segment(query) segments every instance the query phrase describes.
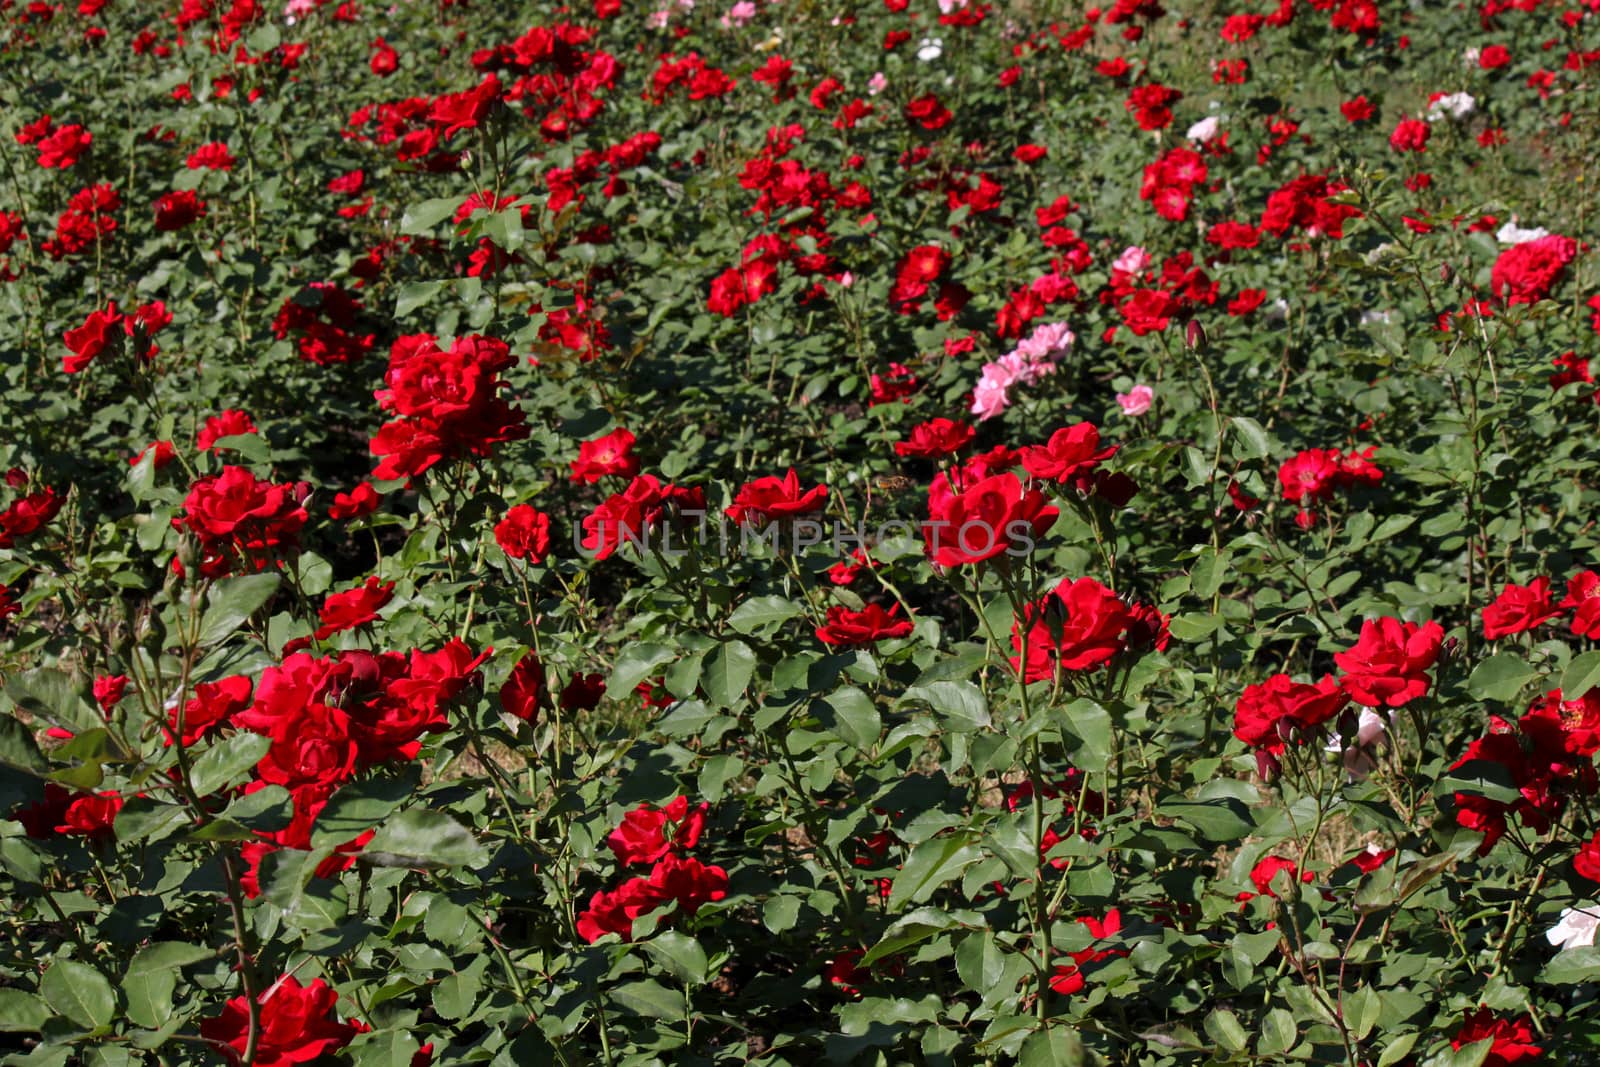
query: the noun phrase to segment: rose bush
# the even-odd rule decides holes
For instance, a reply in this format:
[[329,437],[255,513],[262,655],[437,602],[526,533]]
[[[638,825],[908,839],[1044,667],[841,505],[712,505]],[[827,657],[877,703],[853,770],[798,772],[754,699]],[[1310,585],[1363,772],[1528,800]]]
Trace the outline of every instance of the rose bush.
[[1592,1],[1206,5],[767,0],[549,5],[229,0],[0,2],[0,885],[8,904],[0,966],[0,1062],[8,1064],[1262,1064],[1436,1065],[1599,1062],[1600,540],[1595,528],[1600,284],[1593,249],[1600,10]]

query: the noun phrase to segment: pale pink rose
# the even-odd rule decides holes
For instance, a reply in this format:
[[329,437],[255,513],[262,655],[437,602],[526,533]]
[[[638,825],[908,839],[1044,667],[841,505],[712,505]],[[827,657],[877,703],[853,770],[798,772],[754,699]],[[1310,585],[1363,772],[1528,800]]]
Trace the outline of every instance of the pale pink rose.
[[304,16],[312,12],[315,8],[314,0],[290,0],[284,10],[284,17],[290,21]]
[[738,26],[743,26],[756,16],[757,12],[755,4],[746,0],[735,4],[722,18],[723,27]]
[[1075,334],[1063,323],[1052,323],[1037,326],[1028,337],[1019,342],[1014,351],[1023,355],[1035,362],[1053,360],[1067,351],[1075,341]]
[[971,413],[983,421],[1000,414],[1010,405],[1008,390],[1014,379],[1010,370],[999,363],[992,363],[985,366],[979,381],[974,390]]
[[1141,416],[1150,410],[1153,402],[1154,392],[1152,387],[1143,384],[1134,386],[1127,394],[1121,393],[1116,394],[1116,399],[1120,406],[1124,415],[1131,417]]
[[1147,268],[1151,262],[1151,257],[1141,246],[1128,246],[1113,263],[1113,269],[1131,274],[1137,274]]
[[867,83],[867,87],[869,94],[875,96],[882,92],[889,82],[886,77],[881,71],[873,74]]

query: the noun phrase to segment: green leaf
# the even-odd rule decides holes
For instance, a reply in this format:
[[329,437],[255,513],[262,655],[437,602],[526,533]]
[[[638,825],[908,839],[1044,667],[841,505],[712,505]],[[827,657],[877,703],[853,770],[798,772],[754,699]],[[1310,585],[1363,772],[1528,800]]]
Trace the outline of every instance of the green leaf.
[[1081,1040],[1075,1031],[1065,1026],[1056,1026],[1033,1033],[1022,1046],[1018,1060],[1019,1067],[1082,1067],[1087,1062]]
[[1467,691],[1476,699],[1503,702],[1509,702],[1515,698],[1529,679],[1538,674],[1521,653],[1502,652],[1480,662],[1467,680]]
[[1600,650],[1583,652],[1573,659],[1563,673],[1560,686],[1565,700],[1579,700],[1592,689],[1600,685]]
[[898,911],[907,903],[921,903],[929,899],[940,886],[958,876],[964,868],[982,857],[982,852],[959,833],[924,840],[912,849],[903,866],[894,879],[888,905],[890,911]]
[[462,866],[477,868],[487,864],[488,850],[474,838],[470,830],[443,812],[412,807],[387,819],[359,855],[361,861],[375,865],[417,868]]
[[637,1015],[666,1020],[678,1020],[684,1018],[687,1012],[686,1000],[683,992],[672,990],[651,979],[629,982],[612,990],[610,996],[618,1005]]
[[1228,574],[1231,561],[1231,553],[1225,549],[1219,552],[1207,547],[1196,561],[1191,572],[1191,587],[1196,596],[1202,598],[1210,598],[1218,591]]
[[196,794],[205,797],[238,782],[266,755],[272,744],[271,737],[248,731],[239,731],[221,741],[214,743],[193,762],[190,774],[191,783]]
[[1079,698],[1068,704],[1062,711],[1068,730],[1079,740],[1079,745],[1069,747],[1075,764],[1086,771],[1101,772],[1108,766],[1113,752],[1113,729],[1110,715],[1104,707],[1089,698]]
[[607,684],[606,696],[616,701],[632,694],[639,684],[652,674],[663,664],[674,658],[675,650],[669,646],[658,644],[638,644],[628,646],[618,656]]
[[207,608],[202,618],[198,640],[200,647],[209,647],[229,637],[272,598],[281,582],[281,576],[274,572],[225,578],[217,582],[210,590]]
[[41,778],[49,772],[49,764],[40,751],[31,730],[18,720],[9,715],[0,715],[0,763]]
[[0,1032],[38,1032],[54,1014],[42,1000],[32,994],[16,988],[0,987]]
[[854,687],[845,687],[830,694],[820,701],[833,713],[833,733],[860,751],[869,752],[878,743],[882,730],[881,718],[871,698],[863,691]]
[[1437,794],[1458,793],[1483,797],[1499,803],[1515,803],[1521,795],[1510,768],[1495,760],[1475,759],[1466,762],[1441,777],[1436,787]]
[[1221,1047],[1230,1052],[1243,1051],[1247,1046],[1247,1038],[1245,1032],[1236,1015],[1230,1010],[1219,1008],[1209,1013],[1204,1020],[1203,1027],[1206,1033]]
[[1246,806],[1234,797],[1217,797],[1206,801],[1183,800],[1170,800],[1162,804],[1158,810],[1162,814],[1184,821],[1209,840],[1215,842],[1229,842],[1237,840],[1255,830],[1255,825]]
[[396,778],[372,778],[347,784],[336,792],[317,816],[313,826],[311,842],[314,847],[342,844],[379,825],[416,792],[419,778],[412,772]]
[[775,896],[768,899],[763,907],[763,923],[769,931],[775,934],[793,928],[798,918],[801,904],[799,900],[792,896]]
[[447,197],[427,200],[407,207],[402,216],[400,229],[403,234],[418,235],[429,232],[440,222],[454,215],[461,202],[458,197]]
[[992,721],[982,690],[974,683],[964,680],[950,680],[909,687],[900,698],[900,703],[917,702],[925,704],[938,714],[942,728],[957,733],[970,733],[991,725]]
[[1565,949],[1559,952],[1539,973],[1538,980],[1546,984],[1565,985],[1594,982],[1600,975],[1600,947],[1587,946]]
[[661,966],[681,982],[687,985],[702,985],[708,980],[709,961],[703,949],[695,939],[677,931],[667,930],[643,943],[644,950]]
[[922,907],[914,910],[891,924],[862,959],[862,965],[869,965],[884,957],[896,954],[939,933],[959,925],[958,921],[940,909],[929,907]]
[[793,601],[783,597],[774,595],[754,597],[746,600],[728,617],[728,625],[737,632],[748,635],[766,629],[795,617],[801,613],[801,607]]
[[1292,1014],[1281,1008],[1272,1008],[1262,1020],[1258,1049],[1259,1054],[1263,1056],[1275,1056],[1286,1052],[1293,1047],[1298,1039],[1298,1030]]
[[1006,972],[1008,953],[1000,946],[992,931],[984,930],[967,935],[957,946],[955,960],[957,973],[968,988],[985,993],[995,987]]
[[474,1010],[482,984],[479,970],[469,968],[460,972],[447,975],[434,986],[432,1000],[435,1010],[443,1017],[452,1021],[464,1018]]
[[160,1029],[172,1016],[173,995],[176,988],[177,976],[173,970],[156,969],[128,975],[121,985],[127,1002],[126,1013],[128,1018],[137,1025],[151,1029]]
[[1417,1032],[1402,1033],[1395,1037],[1387,1044],[1378,1060],[1378,1067],[1390,1067],[1406,1059],[1420,1036]]
[[752,678],[757,660],[755,652],[742,641],[735,639],[725,643],[706,660],[702,674],[702,683],[709,699],[717,706],[730,707],[739,701]]
[[396,318],[403,317],[432,301],[443,289],[451,283],[447,280],[414,281],[401,287],[398,292],[394,314]]
[[47,1003],[58,1013],[79,1026],[91,1030],[110,1025],[116,1014],[116,998],[110,982],[95,967],[73,960],[56,960],[44,974],[40,982],[40,991]]
[[356,1067],[409,1067],[420,1048],[419,1041],[409,1033],[402,1030],[381,1030],[361,1035],[349,1047],[349,1052]]
[[1259,422],[1251,418],[1235,416],[1230,419],[1232,427],[1235,431],[1236,443],[1232,453],[1237,459],[1262,459],[1271,454],[1272,439]]
[[343,920],[347,911],[342,886],[329,880],[314,878],[316,869],[333,851],[325,847],[311,850],[278,849],[270,853],[262,860],[259,874],[263,899],[281,909],[289,922],[298,927],[309,930],[325,929]]
[[11,677],[5,684],[4,693],[19,707],[35,718],[77,734],[104,727],[105,720],[90,697],[85,686],[79,684],[75,677],[63,671],[47,668],[36,668]]

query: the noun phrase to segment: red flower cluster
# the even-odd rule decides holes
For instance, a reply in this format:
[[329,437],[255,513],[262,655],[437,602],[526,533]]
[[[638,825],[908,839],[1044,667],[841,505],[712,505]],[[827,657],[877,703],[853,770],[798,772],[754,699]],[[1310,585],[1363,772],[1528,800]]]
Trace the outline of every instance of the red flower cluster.
[[[1091,947],[1069,954],[1073,963],[1055,966],[1049,983],[1052,991],[1062,995],[1072,995],[1081,991],[1085,984],[1083,968],[1093,963],[1108,959],[1127,956],[1127,950],[1113,948],[1099,949]],[[1080,917],[1077,921],[1086,926],[1093,937],[1098,941],[1114,937],[1121,931],[1122,922],[1119,910],[1114,908],[1106,912],[1103,919]]]
[[829,490],[825,484],[803,489],[793,467],[783,477],[767,476],[748,483],[739,489],[731,506],[726,509],[726,514],[734,523],[761,522],[772,522],[816,513],[825,507]]
[[827,611],[824,625],[816,628],[815,635],[823,643],[837,647],[861,647],[881,641],[905,637],[913,631],[913,620],[898,618],[899,604],[891,605],[887,611],[878,603],[868,603],[861,611],[853,611],[841,605],[831,606]]
[[184,503],[184,513],[172,520],[173,527],[193,533],[201,544],[200,572],[207,577],[217,577],[241,567],[259,571],[279,555],[298,548],[298,535],[309,517],[303,505],[311,490],[305,483],[277,484],[261,481],[247,468],[226,465],[220,474],[201,478],[192,485]]
[[611,932],[625,940],[632,940],[635,920],[673,902],[681,913],[693,915],[702,904],[723,899],[728,891],[727,871],[682,854],[697,846],[710,807],[704,803],[691,810],[687,798],[680,796],[660,810],[646,803],[628,813],[606,840],[622,865],[654,864],[649,876],[634,876],[613,890],[596,892],[577,922],[578,934],[591,944]]
[[371,349],[375,335],[357,333],[357,319],[362,309],[361,303],[355,295],[333,282],[313,282],[295,296],[286,300],[272,322],[273,335],[281,340],[293,337],[295,350],[300,359],[322,366],[360,361]]
[[706,507],[705,493],[700,488],[665,484],[651,474],[636,476],[626,489],[607,498],[581,523],[585,534],[581,544],[599,560],[609,559],[624,542],[640,539],[648,529],[671,514],[704,514]]
[[1011,657],[1012,666],[1026,682],[1051,680],[1060,672],[1090,670],[1107,663],[1124,651],[1153,647],[1164,650],[1168,641],[1167,618],[1148,605],[1130,605],[1093,578],[1086,577],[1075,580],[1064,578],[1049,594],[1026,606],[1022,616],[1013,620],[1011,643],[1018,655]]
[[[253,1060],[257,1067],[287,1067],[314,1062],[331,1055],[348,1045],[356,1035],[370,1031],[370,1027],[357,1020],[339,1022],[333,1012],[339,995],[319,977],[305,987],[292,975],[281,976],[259,996],[260,1031]],[[224,1048],[232,1062],[243,1063],[249,1042],[250,1016],[249,1000],[242,996],[229,999],[220,1016],[201,1021],[201,1037]]]
[[117,222],[113,215],[121,206],[120,196],[111,185],[103,183],[82,189],[70,198],[68,208],[58,216],[54,238],[42,243],[41,248],[55,260],[85,254],[98,242],[117,230]]
[[392,346],[385,388],[374,393],[382,409],[397,416],[378,430],[369,448],[380,459],[373,476],[379,479],[415,478],[443,460],[490,456],[494,445],[526,437],[530,431],[522,412],[497,395],[504,384],[498,375],[516,363],[504,341],[476,334],[458,338],[448,351],[441,350],[431,334],[401,336]]
[[1359,486],[1375,486],[1382,480],[1383,472],[1370,462],[1376,447],[1370,447],[1360,452],[1344,453],[1336,449],[1306,449],[1280,465],[1278,477],[1284,499],[1301,505],[1295,521],[1303,528],[1308,529],[1316,522],[1315,514],[1309,505],[1330,500],[1334,491]]
[[1491,270],[1491,286],[1495,295],[1509,305],[1535,303],[1546,298],[1578,254],[1578,242],[1569,237],[1551,234],[1514,245],[1500,253]]

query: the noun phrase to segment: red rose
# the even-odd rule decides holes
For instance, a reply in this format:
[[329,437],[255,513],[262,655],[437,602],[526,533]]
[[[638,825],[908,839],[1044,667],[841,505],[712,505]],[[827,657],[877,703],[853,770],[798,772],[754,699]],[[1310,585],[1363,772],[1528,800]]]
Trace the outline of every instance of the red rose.
[[549,704],[544,667],[535,653],[528,652],[514,665],[499,693],[502,708],[506,713],[528,722],[533,722],[539,710]]
[[[288,1067],[312,1063],[345,1047],[356,1035],[371,1029],[360,1021],[338,1022],[332,1011],[338,994],[319,977],[306,987],[291,975],[285,975],[270,985],[258,998],[260,1027],[254,1061],[256,1067]],[[204,1039],[224,1046],[233,1062],[242,1062],[248,1045],[250,1011],[247,997],[230,998],[219,1017],[202,1020],[200,1029]]]
[[272,744],[256,768],[260,780],[293,790],[309,786],[329,787],[347,781],[355,772],[358,753],[351,731],[350,717],[342,710],[314,701],[277,720],[270,733]]
[[81,326],[65,332],[64,339],[72,354],[63,358],[63,372],[70,374],[80,373],[97,357],[103,353],[123,335],[122,324],[125,318],[117,311],[114,301],[104,310],[97,310],[89,314]]
[[361,518],[374,513],[380,505],[380,496],[369,482],[362,481],[348,493],[340,492],[335,493],[334,500],[328,510],[329,518],[338,521]]
[[597,673],[586,674],[576,673],[570,679],[559,695],[559,704],[564,711],[576,711],[591,710],[598,706],[605,693],[606,685],[605,677]]
[[191,530],[199,539],[206,558],[202,561],[202,572],[212,576],[228,571],[236,554],[260,569],[274,553],[298,547],[298,534],[309,518],[301,502],[310,490],[302,485],[283,485],[261,482],[248,469],[227,465],[220,474],[196,480],[184,502],[184,515],[171,520],[175,528]]
[[17,539],[33,534],[59,513],[62,502],[53,489],[46,487],[13,502],[4,512],[0,512],[0,549],[11,548]]
[[[1573,576],[1568,582],[1566,596],[1558,607],[1575,609],[1571,624],[1571,631],[1576,635],[1593,639],[1600,639],[1600,573],[1589,570]],[[4,517],[0,517],[1,525]]]
[[[194,696],[185,704],[180,741],[185,747],[193,745],[203,737],[230,723],[234,716],[251,706],[252,679],[242,676],[231,676],[212,683],[196,684]],[[179,732],[177,708],[168,712],[166,743],[170,746]]]
[[654,475],[638,475],[625,490],[605,499],[582,523],[585,535],[581,543],[598,560],[609,558],[625,542],[639,541],[646,531],[674,509],[679,513],[705,513],[704,493],[700,489],[661,483]]
[[852,611],[838,604],[828,609],[824,625],[815,629],[816,638],[828,645],[850,647],[867,645],[878,641],[905,637],[913,631],[912,620],[897,618],[899,604],[893,605],[886,611],[877,603],[869,603],[860,611]]
[[512,506],[505,516],[494,528],[495,539],[507,556],[534,564],[542,562],[550,548],[550,520],[548,515],[526,504]]
[[1496,640],[1531,630],[1559,613],[1559,609],[1551,604],[1549,578],[1541,576],[1526,586],[1508,584],[1495,600],[1482,610],[1485,639]]
[[609,474],[631,479],[639,473],[640,461],[632,452],[636,435],[624,428],[620,428],[595,440],[582,442],[579,447],[579,458],[571,463],[571,482],[578,484],[594,484]]
[[1546,298],[1578,254],[1578,243],[1570,237],[1552,234],[1514,245],[1501,252],[1491,270],[1491,284],[1494,294],[1510,305],[1535,303]]
[[46,169],[66,169],[72,167],[89,148],[93,139],[92,134],[82,126],[73,124],[60,127],[38,141],[38,165]]
[[621,823],[605,840],[619,861],[625,865],[654,863],[675,848],[686,850],[694,848],[703,832],[710,806],[703,802],[691,810],[687,797],[679,796],[662,809],[646,803],[626,813]]
[[96,794],[81,794],[71,800],[62,815],[62,822],[55,827],[56,832],[65,835],[79,835],[105,839],[112,834],[114,821],[123,804],[121,797],[117,793],[108,791]]
[[156,202],[154,228],[162,233],[181,229],[206,216],[207,212],[206,204],[191,190],[180,190],[163,194]]
[[1011,644],[1018,655],[1011,657],[1011,665],[1028,682],[1053,679],[1060,670],[1088,670],[1105,663],[1126,647],[1124,636],[1133,620],[1127,606],[1113,592],[1091,577],[1063,579],[1051,593],[1027,607],[1022,618],[1013,621]]
[[1236,705],[1234,735],[1253,748],[1279,754],[1285,749],[1284,728],[1292,727],[1307,735],[1336,716],[1349,702],[1349,696],[1330,674],[1314,684],[1295,683],[1289,675],[1280,673],[1259,684],[1246,687]]
[[1118,449],[1117,445],[1101,448],[1098,428],[1090,422],[1082,422],[1055,431],[1045,445],[1030,446],[1020,450],[1023,469],[1033,477],[1087,490],[1093,485],[1092,473],[1099,463],[1115,454]]
[[972,441],[975,431],[966,424],[943,418],[934,418],[913,428],[907,439],[896,443],[894,447],[896,453],[903,457],[939,458],[955,454]]
[[403,336],[393,344],[384,388],[375,394],[381,408],[395,416],[372,439],[369,450],[381,459],[374,472],[376,479],[414,478],[446,458],[489,457],[495,444],[526,438],[530,432],[523,412],[510,406],[498,393],[505,384],[498,375],[516,363],[505,342],[476,334],[458,338],[447,352],[439,348],[431,335]]
[[319,617],[322,624],[314,634],[316,640],[323,640],[335,633],[353,629],[377,620],[379,610],[392,599],[395,582],[381,582],[376,575],[367,577],[363,585],[328,596],[320,609]]
[[1581,876],[1591,881],[1600,882],[1600,833],[1583,844],[1574,856],[1574,869]]
[[235,409],[227,409],[215,416],[210,416],[197,435],[195,446],[198,451],[210,451],[219,440],[228,437],[260,433],[250,415],[243,411]]
[[1483,1067],[1509,1067],[1525,1060],[1534,1060],[1542,1056],[1543,1048],[1535,1043],[1530,1018],[1526,1013],[1510,1020],[1495,1017],[1489,1008],[1481,1007],[1474,1012],[1467,1013],[1462,1027],[1452,1039],[1451,1046],[1455,1050],[1484,1041],[1493,1041],[1482,1062]]
[[1431,683],[1427,671],[1436,662],[1445,632],[1437,622],[1430,621],[1422,625],[1386,618],[1364,620],[1356,647],[1334,655],[1335,661],[1345,674],[1340,683],[1359,703],[1373,707],[1385,706],[1398,708],[1426,694]]
[[1424,152],[1431,133],[1431,127],[1427,122],[1416,119],[1403,119],[1397,125],[1390,135],[1389,141],[1391,148],[1398,152]]
[[369,67],[374,74],[381,77],[386,77],[394,73],[398,68],[399,57],[397,52],[380,36],[372,44],[372,54],[369,61]]
[[725,510],[728,517],[738,524],[752,519],[771,521],[811,514],[824,508],[829,489],[824,484],[802,490],[796,473],[792,467],[784,477],[768,476],[746,484],[736,494],[732,505]]
[[951,121],[953,117],[951,113],[940,101],[936,94],[929,93],[915,99],[905,106],[905,115],[909,121],[927,130],[941,129]]
[[149,454],[153,451],[152,465],[155,470],[161,470],[177,459],[177,454],[173,443],[169,440],[160,440],[147,446],[129,459],[129,466],[136,466]]
[[[1050,981],[1051,990],[1066,997],[1080,992],[1084,987],[1083,967],[1101,960],[1126,956],[1128,951],[1121,949],[1097,949],[1092,947],[1067,954],[1073,959],[1073,963],[1055,966]],[[1122,927],[1119,909],[1114,908],[1107,911],[1103,919],[1099,920],[1089,917],[1080,917],[1077,921],[1087,927],[1092,937],[1098,941],[1113,937],[1119,933]]]
[[922,527],[929,558],[938,566],[950,567],[987,560],[1040,536],[1053,525],[1060,512],[1037,490],[1024,490],[1021,480],[1007,471],[977,480],[960,493],[954,491],[946,474],[937,475],[929,490],[929,520]]

